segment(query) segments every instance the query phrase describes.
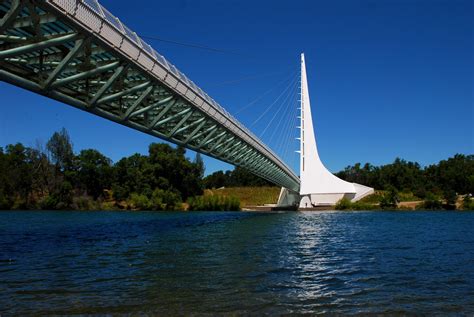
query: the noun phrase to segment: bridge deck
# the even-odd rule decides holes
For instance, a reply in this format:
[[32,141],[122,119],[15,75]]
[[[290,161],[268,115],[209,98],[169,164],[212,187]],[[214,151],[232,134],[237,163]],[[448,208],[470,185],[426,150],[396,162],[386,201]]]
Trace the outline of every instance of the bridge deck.
[[289,167],[261,141],[183,74],[95,0],[46,0],[42,1],[26,0],[2,0],[0,6],[0,79],[116,122],[186,147],[234,165],[245,167],[252,172],[278,185],[295,191],[299,190],[299,179]]

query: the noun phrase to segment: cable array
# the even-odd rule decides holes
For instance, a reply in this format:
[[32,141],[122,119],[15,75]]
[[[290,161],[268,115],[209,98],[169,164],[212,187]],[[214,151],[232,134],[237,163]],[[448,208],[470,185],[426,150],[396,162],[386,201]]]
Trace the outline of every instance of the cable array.
[[[290,73],[291,74],[238,110],[235,114],[239,114],[251,107],[254,119],[248,126],[257,135],[293,169],[297,170],[299,160],[295,152],[298,147],[297,139],[298,109],[299,105],[298,101],[300,88],[300,76],[298,70]],[[270,95],[273,92],[276,97],[272,99],[267,100]]]

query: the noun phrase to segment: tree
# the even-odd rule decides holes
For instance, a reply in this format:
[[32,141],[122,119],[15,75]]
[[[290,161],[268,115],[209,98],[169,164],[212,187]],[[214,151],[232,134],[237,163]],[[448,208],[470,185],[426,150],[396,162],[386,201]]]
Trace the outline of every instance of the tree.
[[385,209],[388,208],[396,208],[399,202],[398,192],[395,187],[391,186],[390,186],[387,191],[383,196],[380,203],[380,207]]
[[199,177],[202,179],[204,177],[205,171],[205,167],[201,154],[198,152],[197,152],[195,157],[194,164],[195,164],[197,169],[199,173]]
[[73,158],[74,160],[73,146],[68,133],[64,127],[59,132],[55,132],[47,143],[47,149],[51,156],[52,160],[56,165],[59,170],[63,172],[72,168]]
[[452,210],[456,209],[456,207],[457,195],[455,191],[451,189],[448,189],[444,191],[443,195],[446,203],[444,204],[445,209]]
[[77,180],[78,186],[96,199],[103,194],[104,189],[107,189],[111,187],[112,179],[112,175],[111,160],[100,153],[99,151],[91,149],[87,149],[81,151],[76,160],[77,170]]
[[152,169],[155,183],[150,183],[152,189],[159,186],[158,182],[160,178],[164,178],[168,181],[169,187],[165,188],[161,187],[161,189],[175,189],[180,192],[183,199],[187,199],[189,197],[202,194],[203,186],[201,175],[202,171],[201,167],[190,161],[185,156],[185,152],[183,147],[178,147],[174,150],[169,144],[160,144],[152,143],[149,147],[149,155],[148,159]]
[[210,188],[210,189],[214,188],[218,188],[225,187],[229,178],[225,175],[223,171],[217,171],[209,175],[204,178],[204,184],[205,188]]
[[[116,163],[113,169],[113,180],[112,189],[115,200],[126,200],[132,192],[135,192],[151,194],[152,191],[149,183],[154,183],[153,169],[150,165],[146,156],[138,154],[133,155],[122,159]],[[153,181],[150,179],[153,178]]]
[[232,171],[225,171],[227,172],[218,171],[205,177],[204,182],[206,188],[218,188],[227,186],[231,187],[248,186],[273,186],[272,183],[260,177],[253,174],[245,168],[239,167],[238,166]]

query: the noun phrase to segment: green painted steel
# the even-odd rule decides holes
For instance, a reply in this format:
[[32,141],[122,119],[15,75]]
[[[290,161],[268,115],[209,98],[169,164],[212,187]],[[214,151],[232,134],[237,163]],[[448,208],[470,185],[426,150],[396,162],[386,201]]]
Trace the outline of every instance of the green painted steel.
[[288,189],[299,192],[299,178],[272,151],[191,81],[94,0],[2,0],[0,4],[0,80],[13,84],[138,130],[172,142],[232,164],[246,168],[255,174]]

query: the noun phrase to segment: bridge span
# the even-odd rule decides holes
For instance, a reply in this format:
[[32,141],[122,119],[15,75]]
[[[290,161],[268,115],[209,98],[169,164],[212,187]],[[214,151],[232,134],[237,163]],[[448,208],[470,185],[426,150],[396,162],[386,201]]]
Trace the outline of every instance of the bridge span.
[[0,0],[0,80],[26,89],[143,132],[180,145],[234,165],[243,167],[257,175],[291,191],[298,193],[300,188],[300,178],[265,144],[167,60],[95,0]]

